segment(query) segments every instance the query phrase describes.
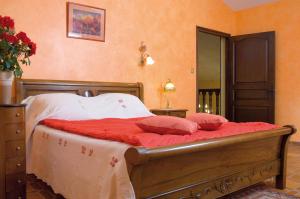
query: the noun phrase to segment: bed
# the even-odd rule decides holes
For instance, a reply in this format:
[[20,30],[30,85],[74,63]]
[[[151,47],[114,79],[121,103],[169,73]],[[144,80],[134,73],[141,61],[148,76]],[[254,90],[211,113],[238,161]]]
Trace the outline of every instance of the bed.
[[[154,148],[150,149],[142,147],[129,146],[124,155],[126,160],[127,169],[134,191],[136,198],[178,198],[182,199],[193,198],[217,198],[257,183],[272,177],[276,177],[276,187],[280,189],[284,189],[286,185],[286,162],[289,138],[297,130],[292,126],[286,126],[272,130],[228,137],[171,146]],[[115,92],[132,94],[143,100],[143,85],[140,83],[115,83],[93,82],[40,80],[21,79],[16,82],[16,98],[17,102],[21,102],[26,97],[44,93],[74,93],[80,95],[93,96],[105,93]]]

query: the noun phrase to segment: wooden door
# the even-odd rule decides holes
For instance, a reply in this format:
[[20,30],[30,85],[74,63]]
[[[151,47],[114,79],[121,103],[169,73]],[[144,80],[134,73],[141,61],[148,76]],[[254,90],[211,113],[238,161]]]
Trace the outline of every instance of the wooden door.
[[232,120],[237,122],[260,121],[274,123],[274,105],[275,99],[274,95],[275,81],[275,32],[265,32],[263,33],[259,33],[235,36],[231,38],[230,47],[231,67],[229,67],[229,100],[229,106],[228,117]]

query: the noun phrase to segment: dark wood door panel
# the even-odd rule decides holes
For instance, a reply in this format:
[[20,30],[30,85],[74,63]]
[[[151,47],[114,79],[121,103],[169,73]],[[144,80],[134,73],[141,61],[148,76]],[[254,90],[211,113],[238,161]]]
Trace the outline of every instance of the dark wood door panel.
[[[268,56],[268,42],[264,39],[254,37],[252,38],[246,38],[242,39],[236,43],[234,47],[236,52],[235,59],[235,64],[237,65],[236,70],[235,77],[235,81],[239,83],[246,82],[268,82],[268,60],[264,58]],[[241,66],[243,67],[238,67]]]
[[273,106],[271,105],[265,100],[237,100],[237,101],[232,104],[236,107],[239,106],[257,107],[267,107],[271,108]]
[[231,66],[230,70],[231,72],[230,79],[231,77],[230,86],[231,88],[229,102],[230,112],[229,116],[234,121],[258,121],[274,123],[274,108],[275,100],[274,96],[275,86],[275,32],[265,32],[263,33],[258,33],[245,35],[241,35],[232,37],[230,49],[231,55]]
[[273,85],[266,82],[259,82],[253,83],[255,82],[247,83],[238,83],[234,82],[236,83],[232,85],[233,87],[233,89],[241,89],[258,90],[262,89],[267,90],[273,90],[274,88],[274,86]]
[[264,90],[249,90],[243,89],[245,90],[236,90],[235,94],[235,98],[238,100],[264,100],[268,98],[269,96],[268,91]]
[[257,122],[265,120],[266,118],[270,118],[270,112],[268,107],[252,107],[240,106],[236,106],[234,115],[235,113],[236,122]]

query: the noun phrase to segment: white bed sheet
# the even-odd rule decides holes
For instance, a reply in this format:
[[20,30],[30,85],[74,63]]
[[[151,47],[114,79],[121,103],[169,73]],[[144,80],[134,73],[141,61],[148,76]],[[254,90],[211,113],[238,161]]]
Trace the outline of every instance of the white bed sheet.
[[59,193],[68,199],[135,199],[134,192],[128,174],[124,153],[130,146],[126,144],[117,142],[97,139],[81,136],[50,128],[42,125],[37,125],[31,138],[31,145],[27,159],[27,173],[32,173],[52,187],[55,193]]

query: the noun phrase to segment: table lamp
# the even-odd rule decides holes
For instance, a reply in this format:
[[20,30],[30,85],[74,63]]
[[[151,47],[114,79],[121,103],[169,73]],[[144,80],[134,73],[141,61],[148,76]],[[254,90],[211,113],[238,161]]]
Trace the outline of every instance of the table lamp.
[[[164,86],[164,90],[166,93],[171,92],[175,92],[176,88],[174,84],[172,83],[170,79],[168,79],[168,80]],[[166,96],[167,101],[166,108],[168,109],[172,108],[170,106],[170,102],[167,95]]]

